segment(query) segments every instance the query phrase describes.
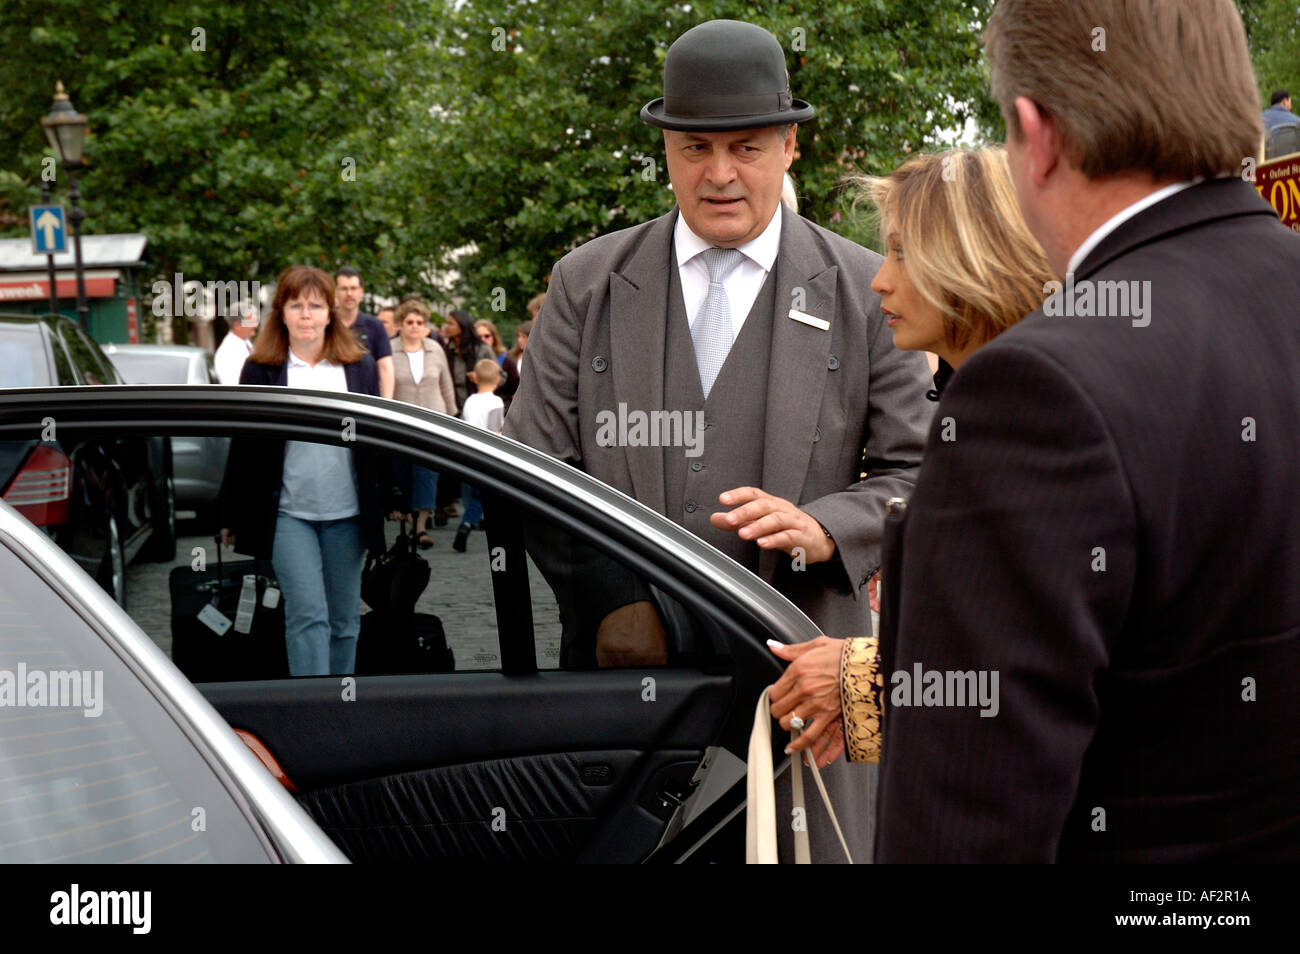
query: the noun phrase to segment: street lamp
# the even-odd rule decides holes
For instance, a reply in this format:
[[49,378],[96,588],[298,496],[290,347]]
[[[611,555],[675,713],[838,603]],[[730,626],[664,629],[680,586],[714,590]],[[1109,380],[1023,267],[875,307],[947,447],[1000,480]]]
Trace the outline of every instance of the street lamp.
[[77,296],[77,316],[83,330],[89,331],[81,241],[81,223],[86,215],[79,206],[80,192],[72,172],[83,168],[83,150],[87,127],[87,118],[75,110],[68,97],[61,80],[56,85],[52,110],[42,121],[46,135],[60,162],[69,173],[69,197],[71,208],[68,218],[73,238]]

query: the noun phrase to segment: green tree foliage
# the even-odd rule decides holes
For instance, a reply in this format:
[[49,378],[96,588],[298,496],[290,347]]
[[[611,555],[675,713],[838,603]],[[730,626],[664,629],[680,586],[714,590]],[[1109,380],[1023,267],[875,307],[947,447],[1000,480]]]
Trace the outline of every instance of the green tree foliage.
[[[822,0],[818,3],[636,0],[295,0],[137,2],[61,0],[8,0],[0,27],[0,89],[0,232],[23,235],[26,206],[39,198],[41,159],[50,154],[38,123],[60,78],[92,129],[82,181],[89,232],[144,231],[154,274],[207,280],[270,279],[288,263],[356,264],[373,293],[447,299],[448,281],[469,308],[511,328],[558,258],[584,240],[661,215],[673,202],[659,131],[639,123],[639,107],[661,93],[663,59],[670,43],[690,26],[719,16],[747,20],[769,29],[785,47],[794,93],[818,107],[817,120],[801,129],[794,167],[804,215],[863,240],[871,234],[848,215],[840,184],[846,171],[888,172],[910,151],[942,146],[962,134],[996,140],[1003,124],[988,96],[978,37],[993,0]],[[1264,96],[1273,86],[1299,86],[1300,42],[1294,0],[1240,0]]]
[[1271,92],[1280,88],[1290,90],[1295,98],[1300,99],[1300,7],[1295,0],[1237,0],[1245,25],[1263,105],[1267,106]]
[[[305,262],[328,268],[349,260],[381,280],[406,270],[408,262],[388,264],[400,241],[388,217],[397,202],[389,187],[391,163],[410,134],[411,76],[390,43],[397,36],[406,51],[431,48],[429,6],[419,2],[299,2],[81,3],[76,0],[8,0],[0,40],[10,52],[0,65],[5,97],[0,106],[0,138],[6,159],[0,173],[0,221],[11,233],[25,227],[25,206],[39,198],[43,157],[51,154],[39,123],[49,108],[56,78],[64,82],[76,107],[90,118],[86,170],[80,175],[89,232],[141,231],[149,237],[148,258],[161,278],[178,271],[196,280],[272,279],[287,264]],[[66,186],[65,170],[59,169],[58,195]]]
[[770,30],[785,46],[794,94],[815,104],[817,120],[799,131],[799,152],[791,171],[798,183],[802,213],[829,227],[844,229],[839,182],[851,167],[878,172],[891,170],[907,151],[934,146],[971,123],[998,129],[997,112],[987,100],[977,32],[992,3],[933,0],[764,4],[721,2],[674,4],[645,0],[553,5],[509,0],[489,5],[463,4],[446,19],[447,40],[434,55],[443,95],[432,138],[438,143],[416,175],[425,184],[430,247],[452,248],[456,242],[473,242],[476,252],[459,259],[463,289],[477,306],[488,301],[493,288],[503,289],[511,313],[541,287],[552,263],[569,249],[594,236],[642,222],[671,208],[673,200],[663,157],[662,133],[638,121],[640,106],[661,94],[663,61],[668,47],[679,34],[705,20],[725,17],[753,22]]

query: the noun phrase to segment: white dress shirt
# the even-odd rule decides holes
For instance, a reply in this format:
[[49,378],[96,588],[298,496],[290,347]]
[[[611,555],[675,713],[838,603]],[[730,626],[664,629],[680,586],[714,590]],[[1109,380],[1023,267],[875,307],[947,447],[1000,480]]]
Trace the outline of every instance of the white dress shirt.
[[[776,259],[779,249],[782,209],[779,203],[769,224],[758,237],[736,248],[746,257],[723,282],[731,310],[733,338],[738,336],[745,320]],[[700,254],[713,246],[693,232],[679,213],[675,226],[674,241],[686,316],[692,327],[707,295],[710,280],[707,266]]]
[[228,332],[215,352],[214,361],[218,382],[222,385],[238,385],[243,366],[252,349],[252,342],[241,338],[233,332]]
[[1166,186],[1148,195],[1115,214],[1091,234],[1078,248],[1070,258],[1067,267],[1067,274],[1074,273],[1086,258],[1104,238],[1126,221],[1153,205],[1195,184],[1194,180],[1187,180]]

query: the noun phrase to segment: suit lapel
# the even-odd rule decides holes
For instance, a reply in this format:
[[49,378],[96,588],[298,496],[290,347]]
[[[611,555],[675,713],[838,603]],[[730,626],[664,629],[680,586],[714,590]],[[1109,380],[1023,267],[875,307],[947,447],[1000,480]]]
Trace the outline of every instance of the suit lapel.
[[[665,408],[663,385],[670,268],[674,266],[672,239],[677,214],[675,209],[654,224],[637,250],[622,269],[610,273],[610,343],[615,406],[609,409],[618,415],[620,403],[629,410],[647,412]],[[635,498],[662,514],[666,511],[663,447],[639,446],[624,448]]]
[[[762,490],[797,503],[805,481],[821,406],[838,309],[837,296],[838,268],[827,266],[802,218],[783,212],[780,249],[774,270],[777,283],[767,397]],[[765,551],[760,558],[760,577],[771,579],[777,563],[784,555],[776,551]],[[792,309],[831,323],[830,330],[822,330],[788,317]]]
[[[806,227],[796,215],[784,214],[780,250],[776,264],[776,302],[769,372],[762,489],[796,503],[806,475],[823,395],[837,312],[837,267],[828,268],[813,243]],[[787,316],[792,308],[831,323],[830,330],[821,330]]]

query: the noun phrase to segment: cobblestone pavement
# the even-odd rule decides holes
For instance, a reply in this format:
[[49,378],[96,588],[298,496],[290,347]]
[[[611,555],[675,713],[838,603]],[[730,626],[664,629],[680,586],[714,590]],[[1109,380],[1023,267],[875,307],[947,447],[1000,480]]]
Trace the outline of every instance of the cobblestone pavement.
[[[435,614],[442,620],[458,671],[499,669],[500,652],[492,590],[490,558],[484,533],[471,532],[464,555],[451,549],[457,524],[453,519],[445,528],[429,527],[435,546],[419,552],[431,567],[430,583],[415,607],[417,612]],[[127,568],[127,601],[129,615],[171,657],[171,603],[168,580],[172,568],[192,565],[195,548],[202,548],[209,569],[216,567],[216,547],[211,534],[203,534],[191,521],[180,524],[176,560],[171,563],[136,563]],[[538,668],[559,668],[560,628],[555,600],[530,559],[529,578],[532,590],[534,630]],[[396,539],[397,523],[386,524],[389,543]],[[226,550],[222,559],[247,559]],[[363,601],[362,614],[369,610]]]

